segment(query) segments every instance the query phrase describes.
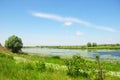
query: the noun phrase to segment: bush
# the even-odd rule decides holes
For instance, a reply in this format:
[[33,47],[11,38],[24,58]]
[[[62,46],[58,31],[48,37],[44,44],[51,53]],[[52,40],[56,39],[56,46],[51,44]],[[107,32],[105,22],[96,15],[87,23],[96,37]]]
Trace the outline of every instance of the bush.
[[96,55],[96,60],[98,64],[98,80],[103,80],[103,71],[101,66],[100,59],[99,55]]
[[87,77],[88,75],[86,71],[87,71],[86,59],[85,61],[82,57],[76,55],[72,57],[73,58],[65,61],[65,62],[68,68],[68,70],[67,74],[71,76],[76,77],[82,75],[80,76]]
[[40,62],[36,63],[36,70],[41,71],[39,72],[44,72],[46,68],[45,65],[45,63],[43,62],[38,61]]
[[56,55],[57,56],[52,56],[52,58],[56,59],[60,59],[60,56]]
[[24,69],[27,70],[34,70],[38,71],[43,72],[46,70],[46,67],[44,62],[39,62],[41,61],[37,62],[32,62],[34,63],[30,62],[24,64]]
[[20,49],[24,46],[23,45],[21,38],[18,37],[14,35],[12,37],[11,35],[8,39],[8,40],[5,41],[5,46],[8,50],[9,49],[14,53],[18,53],[18,52],[22,50]]

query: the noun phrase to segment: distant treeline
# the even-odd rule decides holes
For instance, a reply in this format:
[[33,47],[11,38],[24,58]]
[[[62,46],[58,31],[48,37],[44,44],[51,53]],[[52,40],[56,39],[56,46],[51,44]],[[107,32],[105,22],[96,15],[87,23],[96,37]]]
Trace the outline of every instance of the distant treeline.
[[92,43],[94,44],[90,43],[87,43],[87,45],[82,45],[84,46],[78,45],[74,46],[76,45],[72,46],[66,46],[68,45],[64,46],[24,46],[24,48],[50,48],[63,49],[120,49],[120,44],[100,44]]

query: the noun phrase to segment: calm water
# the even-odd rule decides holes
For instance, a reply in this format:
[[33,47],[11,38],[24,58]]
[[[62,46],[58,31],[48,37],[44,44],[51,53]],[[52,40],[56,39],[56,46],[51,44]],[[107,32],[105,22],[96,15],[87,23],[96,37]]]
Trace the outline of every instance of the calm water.
[[73,49],[75,50],[71,49],[73,50],[67,49],[57,49],[43,48],[23,48],[22,50],[23,52],[36,53],[48,54],[57,55],[70,55],[79,54],[84,57],[89,57],[93,58],[97,55],[95,54],[99,54],[101,58],[116,59],[120,59],[120,50],[81,50],[75,49],[77,50]]

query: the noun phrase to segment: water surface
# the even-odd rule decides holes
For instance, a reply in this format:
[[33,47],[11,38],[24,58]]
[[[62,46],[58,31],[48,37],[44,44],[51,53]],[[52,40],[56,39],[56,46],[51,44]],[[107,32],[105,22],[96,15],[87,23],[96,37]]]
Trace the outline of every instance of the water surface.
[[96,54],[99,54],[101,58],[116,59],[120,59],[120,50],[91,50],[93,49],[88,50],[74,49],[59,49],[45,48],[23,48],[22,50],[23,52],[36,53],[48,54],[55,55],[70,55],[79,54],[84,57],[86,57],[95,58]]

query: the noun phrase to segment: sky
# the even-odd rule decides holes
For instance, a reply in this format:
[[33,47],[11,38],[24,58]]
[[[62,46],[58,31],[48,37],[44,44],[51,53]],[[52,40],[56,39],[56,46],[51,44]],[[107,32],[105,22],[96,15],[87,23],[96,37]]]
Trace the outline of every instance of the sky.
[[15,35],[21,38],[24,45],[25,46],[38,46],[51,45],[84,45],[88,42],[95,42],[98,44],[109,44],[120,43],[120,0],[0,0],[0,42],[3,46],[5,42],[11,35]]

